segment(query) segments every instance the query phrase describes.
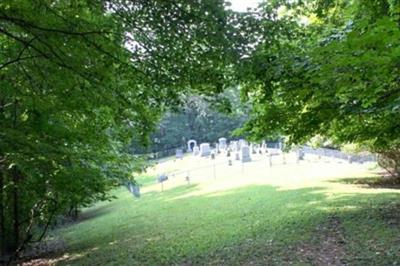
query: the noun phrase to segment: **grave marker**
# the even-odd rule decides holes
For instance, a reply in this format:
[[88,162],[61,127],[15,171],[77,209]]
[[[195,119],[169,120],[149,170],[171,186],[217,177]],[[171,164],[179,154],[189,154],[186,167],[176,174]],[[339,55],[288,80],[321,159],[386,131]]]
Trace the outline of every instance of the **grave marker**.
[[251,161],[250,154],[250,150],[249,146],[248,146],[244,144],[241,148],[241,161],[242,163],[246,162],[250,162]]
[[193,151],[194,147],[198,146],[197,145],[197,144],[196,140],[191,139],[191,141],[190,139],[187,143],[188,147],[188,151],[191,152]]
[[209,143],[203,143],[201,144],[200,145],[200,151],[199,155],[202,157],[209,156],[211,152],[210,145]]
[[183,150],[181,149],[176,149],[176,159],[183,159]]
[[199,147],[197,146],[196,145],[193,149],[193,155],[195,156],[199,155],[200,151]]
[[218,140],[220,149],[224,150],[227,149],[227,139],[222,137],[223,138],[219,138]]

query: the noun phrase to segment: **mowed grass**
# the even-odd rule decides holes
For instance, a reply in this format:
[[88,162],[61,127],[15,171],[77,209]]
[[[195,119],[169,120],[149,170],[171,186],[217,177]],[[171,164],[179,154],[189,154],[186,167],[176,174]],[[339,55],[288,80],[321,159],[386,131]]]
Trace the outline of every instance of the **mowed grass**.
[[[141,177],[144,184],[142,197],[137,200],[124,187],[113,192],[117,198],[110,202],[102,202],[83,211],[79,222],[67,226],[51,233],[67,242],[67,249],[64,254],[59,254],[58,264],[87,265],[288,265],[322,265],[328,263],[341,263],[351,265],[400,265],[400,194],[398,188],[367,187],[361,184],[363,179],[360,175],[323,179],[325,173],[321,172],[321,179],[314,177],[312,182],[305,186],[292,186],[300,180],[292,180],[298,166],[294,165],[292,170],[277,182],[277,178],[258,176],[253,180],[247,176],[252,172],[234,177],[224,177],[220,175],[217,180],[210,179],[205,182],[194,182],[189,185],[184,182],[171,186],[160,192],[158,185],[151,185],[152,177]],[[344,165],[337,164],[333,169]],[[232,186],[236,181],[240,185]],[[249,182],[241,182],[247,178]],[[314,167],[310,164],[304,167]]]

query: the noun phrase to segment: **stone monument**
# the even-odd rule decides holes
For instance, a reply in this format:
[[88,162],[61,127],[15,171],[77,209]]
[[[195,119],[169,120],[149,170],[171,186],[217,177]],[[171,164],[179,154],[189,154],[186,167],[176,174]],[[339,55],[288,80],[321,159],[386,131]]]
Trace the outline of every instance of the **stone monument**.
[[183,150],[181,149],[176,149],[176,159],[182,159],[183,157]]
[[240,139],[238,143],[239,143],[239,149],[241,149],[241,147],[245,145],[248,146],[248,144],[246,140],[242,139]]
[[241,148],[241,161],[242,163],[246,162],[250,162],[251,161],[250,154],[250,150],[249,146],[245,145],[244,144]]
[[164,173],[162,174],[160,174],[157,179],[158,179],[158,182],[161,183],[168,180],[168,176]]
[[193,149],[193,155],[195,156],[199,155],[200,151],[200,150],[198,146],[194,146]]
[[215,153],[213,150],[210,155],[211,155],[211,159],[214,160],[215,158]]
[[218,155],[221,151],[219,150],[221,149],[219,145],[220,144],[215,144],[215,150]]
[[209,143],[202,143],[201,145],[200,143],[200,148],[199,155],[203,157],[205,156],[209,156],[211,152],[211,151]]
[[227,149],[227,139],[225,138],[219,138],[218,140],[219,144],[219,148],[223,150]]
[[188,152],[192,152],[195,146],[196,148],[197,144],[196,140],[191,139],[191,141],[190,139],[187,143],[188,147]]
[[263,140],[262,142],[261,149],[264,151],[262,152],[267,152],[267,146],[265,140]]
[[241,147],[241,143],[238,141],[236,141],[235,144],[236,148],[235,146],[236,150],[236,151],[240,151]]
[[237,151],[235,154],[235,160],[240,160],[240,155]]

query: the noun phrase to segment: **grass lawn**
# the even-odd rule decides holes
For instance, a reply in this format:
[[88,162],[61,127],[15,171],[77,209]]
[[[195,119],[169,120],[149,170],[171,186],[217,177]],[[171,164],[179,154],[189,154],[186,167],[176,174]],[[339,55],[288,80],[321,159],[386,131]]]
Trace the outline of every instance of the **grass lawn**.
[[[366,166],[319,162],[304,162],[300,164],[277,165],[269,168],[262,159],[255,160],[243,169],[223,165],[217,168],[217,179],[206,176],[208,169],[203,170],[204,178],[197,172],[198,179],[193,178],[191,184],[187,184],[177,175],[166,183],[162,193],[158,184],[153,184],[154,177],[144,176],[137,181],[143,184],[141,199],[136,199],[124,187],[113,192],[117,198],[111,202],[101,202],[83,211],[79,221],[52,232],[52,235],[66,242],[67,249],[55,259],[58,264],[87,265],[314,265],[400,265],[400,190],[395,187],[370,186],[364,183],[375,179]],[[186,158],[180,162],[165,162],[182,169],[190,164],[199,165],[199,161],[190,162],[194,158]],[[161,163],[150,175],[162,169]]]

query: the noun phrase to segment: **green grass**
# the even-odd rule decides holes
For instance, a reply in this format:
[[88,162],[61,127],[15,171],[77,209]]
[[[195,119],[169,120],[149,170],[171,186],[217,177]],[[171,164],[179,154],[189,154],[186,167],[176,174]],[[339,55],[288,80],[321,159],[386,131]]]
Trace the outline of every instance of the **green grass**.
[[[337,179],[316,187],[283,190],[270,185],[249,185],[229,190],[196,195],[192,193],[202,189],[199,184],[177,186],[161,193],[153,191],[145,192],[140,199],[135,199],[124,187],[113,192],[118,198],[111,202],[102,202],[84,211],[81,215],[81,221],[53,232],[56,236],[65,240],[67,244],[66,256],[60,260],[60,264],[86,265],[283,265],[291,263],[295,265],[315,265],[318,257],[325,256],[323,247],[330,232],[336,230],[344,240],[334,239],[334,246],[338,246],[343,252],[342,262],[351,265],[393,265],[400,263],[400,195],[397,190],[381,190],[377,188],[370,188],[361,194],[354,190],[350,193],[337,189]],[[154,177],[145,177],[138,183],[150,184]],[[329,222],[333,216],[340,222],[340,226],[334,226]],[[349,183],[342,186],[355,186]]]

